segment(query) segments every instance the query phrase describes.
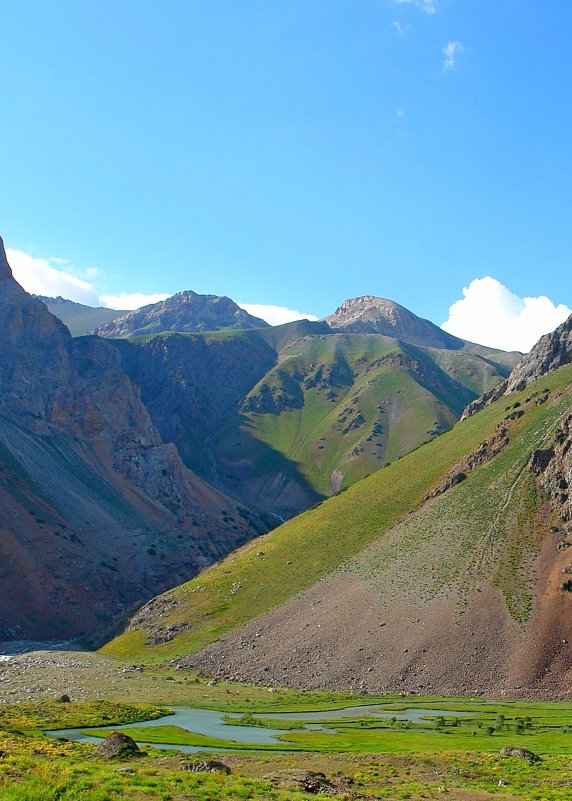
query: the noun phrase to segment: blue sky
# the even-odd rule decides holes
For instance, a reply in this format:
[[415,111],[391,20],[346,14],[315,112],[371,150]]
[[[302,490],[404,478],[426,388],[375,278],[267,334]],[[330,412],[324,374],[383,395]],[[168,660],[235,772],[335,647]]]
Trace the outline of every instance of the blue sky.
[[[0,229],[23,284],[27,268],[46,289],[59,286],[57,272],[76,299],[114,303],[122,293],[141,293],[139,300],[184,289],[228,295],[243,303],[279,305],[323,317],[346,298],[368,293],[388,297],[439,324],[448,319],[450,305],[467,297],[449,325],[478,324],[479,312],[530,332],[534,315],[546,326],[563,317],[572,303],[571,253],[572,121],[572,3],[523,0],[136,0],[35,0],[3,0],[0,12],[1,164]],[[498,283],[470,283],[489,276]]]

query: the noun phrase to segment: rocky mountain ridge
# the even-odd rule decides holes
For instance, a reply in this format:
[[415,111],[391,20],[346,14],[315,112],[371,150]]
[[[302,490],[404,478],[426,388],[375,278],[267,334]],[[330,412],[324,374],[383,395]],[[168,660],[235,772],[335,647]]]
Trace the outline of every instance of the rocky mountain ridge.
[[187,332],[216,331],[222,329],[247,329],[268,327],[268,323],[249,314],[228,297],[212,295],[203,295],[187,290],[176,294],[167,299],[118,316],[113,320],[94,329],[91,333],[106,338],[122,338],[139,336],[168,331]]
[[465,345],[464,341],[447,333],[429,321],[419,317],[400,305],[393,301],[378,297],[366,295],[344,301],[333,314],[324,318],[332,330],[350,333],[377,333],[396,338],[419,346],[450,349],[459,349]]
[[174,444],[164,444],[141,401],[139,390],[123,370],[118,351],[100,338],[73,339],[65,326],[49,312],[43,302],[28,295],[13,277],[0,239],[0,323],[4,332],[0,368],[0,558],[3,566],[0,599],[0,636],[10,638],[76,636],[108,623],[127,608],[197,570],[272,524],[207,486],[183,465]]
[[470,416],[501,397],[525,388],[543,376],[555,370],[572,362],[572,314],[564,322],[553,331],[541,337],[535,345],[516,365],[506,380],[469,404],[463,413],[462,420]]

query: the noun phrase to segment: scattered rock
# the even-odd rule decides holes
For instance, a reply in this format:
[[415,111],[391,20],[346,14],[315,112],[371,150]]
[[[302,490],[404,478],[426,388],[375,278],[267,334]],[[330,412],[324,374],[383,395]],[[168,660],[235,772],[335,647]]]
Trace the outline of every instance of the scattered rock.
[[119,768],[114,771],[115,773],[130,774],[134,774],[135,770],[133,768],[125,767],[121,767],[123,768]]
[[489,462],[503,450],[509,444],[508,428],[500,423],[492,436],[485,440],[473,451],[455,465],[436,488],[425,497],[425,501],[437,497],[450,489],[466,480],[468,475],[474,470]]
[[312,794],[325,793],[335,793],[336,789],[334,785],[326,780],[325,774],[318,772],[314,772],[310,771],[305,774],[299,782],[300,788]]
[[508,756],[527,760],[531,764],[540,761],[540,757],[528,749],[520,747],[506,747],[500,750],[500,756]]
[[181,770],[195,772],[219,772],[227,775],[231,774],[231,769],[225,763],[215,760],[200,760],[193,762],[187,762],[181,765]]
[[136,742],[130,737],[122,732],[114,731],[109,734],[95,749],[95,755],[109,759],[118,758],[128,758],[134,756],[143,755]]

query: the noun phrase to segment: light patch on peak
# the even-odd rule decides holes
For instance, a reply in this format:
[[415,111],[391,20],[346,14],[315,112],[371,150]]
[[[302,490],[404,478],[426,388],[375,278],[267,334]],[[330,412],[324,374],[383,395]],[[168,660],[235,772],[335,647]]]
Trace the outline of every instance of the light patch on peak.
[[239,306],[253,316],[263,319],[271,325],[280,325],[297,320],[304,319],[315,321],[319,319],[317,316],[291,309],[282,306],[261,304],[252,304],[237,302]]
[[521,298],[496,279],[490,276],[472,280],[468,287],[463,288],[463,298],[455,302],[449,309],[449,318],[440,326],[447,332],[463,339],[483,345],[509,351],[516,350],[527,353],[541,336],[552,331],[565,320],[572,312],[565,304],[556,304],[546,296],[530,297]]

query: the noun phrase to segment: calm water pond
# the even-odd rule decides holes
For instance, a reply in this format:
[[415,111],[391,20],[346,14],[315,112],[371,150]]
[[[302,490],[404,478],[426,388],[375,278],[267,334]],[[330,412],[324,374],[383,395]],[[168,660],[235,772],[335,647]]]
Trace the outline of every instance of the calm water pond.
[[[286,730],[261,727],[239,726],[225,723],[223,716],[228,713],[238,717],[238,713],[230,713],[184,706],[173,707],[174,714],[151,720],[123,725],[113,726],[114,731],[165,725],[178,727],[215,738],[230,740],[247,744],[276,744],[276,736],[282,733]],[[396,711],[388,710],[382,705],[366,705],[340,709],[309,712],[281,713],[267,713],[256,715],[256,717],[279,720],[299,720],[308,723],[307,729],[324,730],[316,721],[350,718],[374,717],[387,719],[394,717],[414,723],[421,723],[424,716],[446,715],[459,717],[474,714],[469,712],[453,712],[439,709],[411,708]],[[65,737],[71,740],[90,742],[97,742],[101,739],[83,732],[98,731],[97,727],[83,727],[79,728],[47,731],[47,734],[54,737]],[[192,746],[161,744],[161,748],[168,748],[188,752],[194,752],[208,750],[226,750]],[[143,741],[138,741],[140,745],[151,745]],[[325,729],[330,733],[335,733],[335,729]]]

